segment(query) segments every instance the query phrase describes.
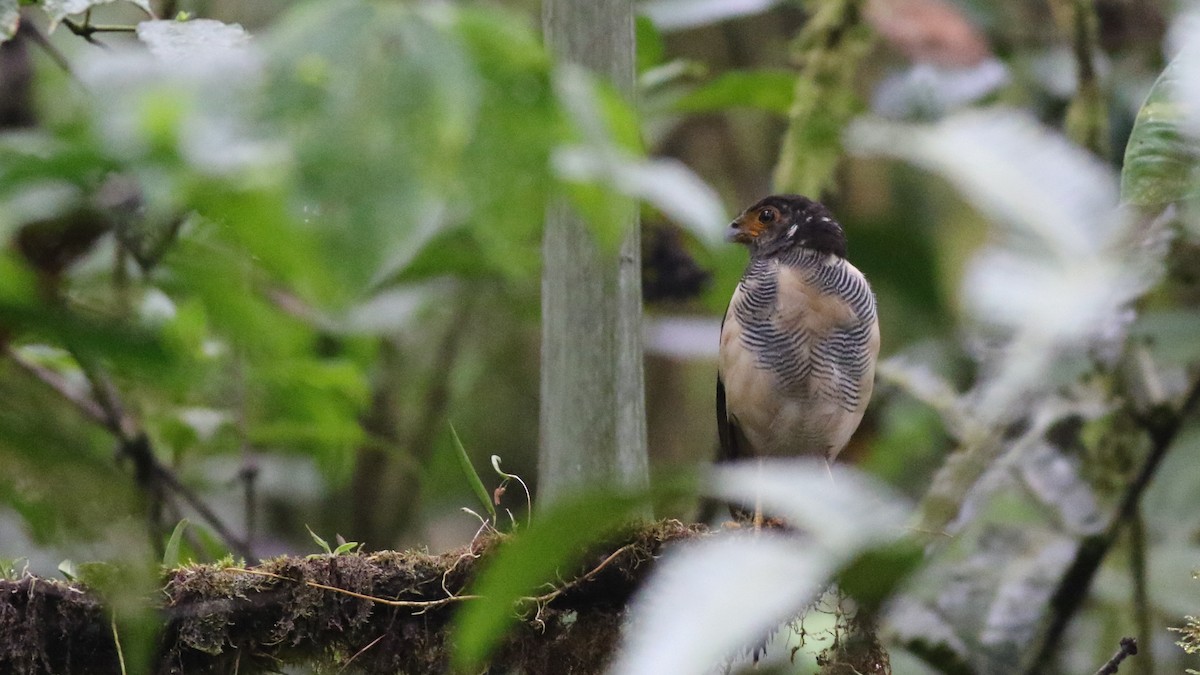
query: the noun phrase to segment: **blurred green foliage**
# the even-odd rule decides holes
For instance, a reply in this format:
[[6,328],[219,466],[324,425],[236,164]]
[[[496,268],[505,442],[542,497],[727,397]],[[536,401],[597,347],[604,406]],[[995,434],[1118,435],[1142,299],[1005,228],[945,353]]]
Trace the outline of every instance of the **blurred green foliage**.
[[[1195,377],[1199,295],[1194,56],[1164,54],[1165,25],[1190,25],[1150,3],[1097,3],[1094,32],[1082,31],[1100,83],[1080,95],[1076,40],[1042,3],[931,2],[942,14],[874,13],[876,2],[763,3],[757,15],[700,2],[650,3],[638,24],[638,109],[542,52],[530,4],[335,2],[267,3],[169,2],[202,18],[186,22],[144,21],[168,3],[0,2],[0,38],[9,38],[0,75],[25,67],[31,83],[25,104],[39,123],[0,132],[0,432],[0,533],[0,560],[28,556],[35,571],[49,574],[63,557],[125,561],[148,589],[154,562],[219,557],[231,546],[178,490],[156,500],[126,449],[129,435],[146,434],[154,457],[260,554],[312,549],[304,524],[379,548],[422,542],[441,549],[468,540],[480,524],[457,510],[500,482],[487,471],[474,489],[461,468],[500,454],[510,470],[535,484],[539,246],[543,206],[553,195],[569,195],[609,242],[618,199],[643,198],[648,228],[683,226],[680,246],[713,275],[701,297],[649,307],[651,319],[718,318],[745,263],[744,251],[718,244],[709,223],[780,186],[825,194],[848,230],[851,260],[870,277],[879,299],[885,356],[898,356],[847,456],[917,500],[950,450],[979,440],[959,423],[992,416],[981,432],[996,443],[954,509],[953,536],[917,565],[910,548],[867,550],[842,578],[873,595],[890,595],[907,565],[918,567],[888,607],[894,663],[910,672],[1017,671],[1078,542],[1101,531],[1150,448],[1142,423],[1176,404]],[[1157,669],[1188,665],[1163,632],[1200,606],[1191,573],[1199,560],[1194,429],[1179,436],[1143,498],[1150,609],[1134,607],[1137,547],[1126,533],[1107,557],[1058,657],[1062,672],[1092,672],[1149,614]],[[584,540],[620,521],[627,510],[610,496],[532,531],[478,583],[495,599],[461,616],[468,658],[480,657],[509,619],[507,600],[529,594]],[[712,453],[712,361],[649,354],[652,459],[668,470],[705,463]],[[994,102],[1047,128],[1034,147],[1064,144],[1071,111],[1088,110],[1090,130],[1108,128],[1115,152],[1061,168],[1051,157],[981,134],[931,155],[956,127],[925,124]],[[1122,320],[1078,326],[1077,342],[1048,340],[1031,359],[996,359],[1040,301],[1095,297],[1071,284],[1095,262],[1137,279],[1138,298],[1112,294],[1096,301]],[[1091,199],[1097,165],[1117,176],[1127,217],[1121,227],[1056,221],[1034,234],[1005,222],[1005,213],[1029,211],[1031,182],[1055,209]],[[894,124],[886,153],[904,162],[843,154],[845,124],[858,113]],[[1026,364],[1029,386],[1006,411],[979,405],[989,388]],[[951,77],[992,60],[1005,78],[968,96]],[[101,50],[71,33],[73,27],[140,24],[134,34],[87,33],[114,48]],[[645,154],[680,160],[716,188],[719,198],[691,175],[645,161]],[[496,519],[526,507],[511,485]],[[52,53],[16,29],[22,23],[48,35]],[[933,35],[909,44],[892,20]],[[980,272],[1007,274],[1010,285],[979,285]],[[980,310],[1007,293],[1009,317]],[[972,179],[991,181],[992,194],[963,186]],[[1046,318],[1075,316],[1069,302]],[[883,105],[887,83],[902,103]],[[1053,248],[1074,232],[1077,248]],[[465,445],[448,432],[452,413]]]

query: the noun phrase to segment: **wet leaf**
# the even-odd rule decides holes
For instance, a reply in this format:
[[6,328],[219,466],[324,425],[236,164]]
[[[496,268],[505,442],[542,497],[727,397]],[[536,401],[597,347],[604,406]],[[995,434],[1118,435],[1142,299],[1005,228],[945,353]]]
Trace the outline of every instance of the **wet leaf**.
[[1195,67],[1198,58],[1196,45],[1189,45],[1167,65],[1156,81],[1139,111],[1125,151],[1121,180],[1121,196],[1124,201],[1143,207],[1155,207],[1197,196],[1197,166],[1200,161],[1200,137],[1189,132],[1189,126],[1200,113],[1199,101],[1185,101],[1179,94],[1182,78],[1200,76],[1200,68]]

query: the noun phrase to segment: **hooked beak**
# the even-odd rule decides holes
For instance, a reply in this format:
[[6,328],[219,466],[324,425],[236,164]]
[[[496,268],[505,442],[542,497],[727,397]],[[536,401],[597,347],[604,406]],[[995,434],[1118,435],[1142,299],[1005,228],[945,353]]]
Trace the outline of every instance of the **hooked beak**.
[[734,243],[749,244],[760,234],[763,228],[757,219],[748,218],[745,213],[733,221],[730,225],[725,238],[727,242]]

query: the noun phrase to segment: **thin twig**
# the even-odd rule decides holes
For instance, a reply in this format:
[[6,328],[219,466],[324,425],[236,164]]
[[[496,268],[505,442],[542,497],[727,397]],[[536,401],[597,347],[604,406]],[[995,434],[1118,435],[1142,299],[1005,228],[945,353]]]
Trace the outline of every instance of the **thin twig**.
[[1125,637],[1120,640],[1120,648],[1108,662],[1094,674],[1097,675],[1115,675],[1118,671],[1120,664],[1129,656],[1138,654],[1138,644],[1136,639],[1131,637]]
[[108,418],[103,408],[92,398],[74,391],[64,378],[56,372],[22,357],[16,349],[9,345],[4,348],[5,354],[14,364],[39,381],[53,390],[74,407],[85,417],[102,426],[108,428]]
[[74,390],[61,375],[45,367],[25,359],[11,345],[4,348],[4,354],[17,366],[56,392],[89,420],[104,428],[116,437],[120,445],[122,455],[129,457],[134,463],[144,488],[156,482],[164,485],[190,505],[234,552],[247,559],[252,559],[252,552],[247,544],[231,532],[210,508],[168,468],[161,464],[150,448],[148,438],[134,429],[135,425],[126,415],[114,387],[102,373],[85,365],[86,361],[77,354],[73,354],[91,385],[94,396],[86,396]]
[[1139,506],[1129,520],[1130,558],[1130,570],[1133,586],[1134,618],[1138,636],[1142,641],[1141,658],[1135,663],[1137,672],[1149,674],[1154,672],[1154,661],[1152,651],[1152,631],[1151,608],[1147,583],[1147,560],[1145,519]]
[[217,534],[235,553],[248,560],[253,559],[253,553],[248,544],[232,532],[209,506],[193,491],[189,487],[182,483],[172,471],[155,460],[154,465],[159,477],[172,491],[183,499]]
[[338,671],[340,673],[346,670],[354,660],[380,642],[383,638],[387,636],[386,632],[370,642],[347,660]]
[[20,26],[21,31],[41,47],[46,54],[72,79],[78,83],[80,80],[67,59],[57,47],[50,42],[32,22],[24,21]]
[[483,597],[476,595],[453,595],[436,600],[420,601],[393,600],[356,592],[350,590],[306,580],[300,580],[266,571],[243,568],[230,567],[229,571],[254,575],[286,581],[298,581],[310,587],[334,592],[388,606],[427,610],[455,602]]
[[78,24],[68,18],[64,18],[62,22],[71,32],[87,39],[93,34],[98,33],[133,33],[137,30],[136,26],[128,25],[113,25],[91,24],[86,22],[83,24]]
[[564,593],[591,579],[626,551],[631,549],[636,545],[631,543],[621,547],[608,556],[607,558],[589,572],[543,595],[522,598],[522,600],[540,603],[544,603],[552,601]]

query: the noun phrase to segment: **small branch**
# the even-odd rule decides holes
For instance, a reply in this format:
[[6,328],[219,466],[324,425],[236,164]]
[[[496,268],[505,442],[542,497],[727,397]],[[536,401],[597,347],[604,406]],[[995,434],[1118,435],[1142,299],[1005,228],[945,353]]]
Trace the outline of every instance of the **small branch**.
[[75,408],[85,417],[111,431],[108,425],[108,417],[104,409],[92,398],[74,391],[64,378],[54,371],[27,360],[18,353],[12,346],[8,345],[4,350],[5,355],[16,365],[24,371],[54,391]]
[[550,602],[567,592],[592,579],[620,556],[633,548],[635,544],[628,544],[616,550],[594,568],[585,574],[545,594],[537,596],[522,598],[522,600],[529,602],[543,603]]
[[[140,671],[150,673],[193,673],[278,672],[289,664],[319,664],[323,673],[344,668],[358,672],[447,672],[454,609],[474,596],[461,593],[496,550],[501,538],[484,538],[468,547],[437,556],[420,551],[383,551],[379,553],[276,558],[250,569],[192,564],[168,571],[160,607],[141,615],[156,618],[157,651]],[[516,623],[490,665],[493,671],[541,675],[603,672],[625,615],[624,605],[652,571],[665,545],[706,536],[706,528],[661,520],[636,527],[615,543],[593,552],[604,560],[588,572],[542,596],[523,598],[538,603],[538,614]],[[0,580],[0,622],[15,627],[0,650],[0,671],[36,674],[87,672],[96,675],[121,675],[109,612],[100,596],[81,586],[27,576],[17,580]]]
[[64,18],[62,22],[71,32],[88,40],[94,33],[136,33],[136,26],[126,25],[111,25],[91,24],[86,22],[82,24],[78,24],[68,18]]
[[114,387],[104,374],[86,364],[86,360],[77,354],[73,354],[91,385],[94,397],[84,395],[74,390],[62,376],[52,370],[23,358],[12,346],[5,346],[4,353],[14,364],[56,392],[86,418],[107,430],[117,438],[121,455],[133,461],[137,484],[152,497],[152,510],[161,507],[161,487],[165,486],[189,505],[235,553],[247,559],[252,559],[252,552],[246,542],[235,535],[205,503],[154,455],[147,437],[136,429],[136,424],[125,413]]
[[1131,637],[1125,637],[1120,640],[1120,648],[1108,662],[1101,668],[1097,671],[1095,675],[1115,675],[1118,671],[1120,664],[1129,656],[1138,654],[1138,644],[1136,639]]
[[[300,580],[303,584],[309,587],[333,592],[383,605],[395,607],[420,609],[422,613],[427,610],[455,602],[476,599],[483,596],[469,594],[461,595],[452,595],[439,599],[423,601],[416,601],[394,600],[356,592],[351,590],[306,580]],[[227,568],[231,571],[287,581],[297,581],[293,578],[259,570],[234,567],[236,568]]]
[[155,459],[155,466],[160,480],[176,494],[184,500],[230,548],[236,554],[248,560],[252,559],[253,553],[247,542],[235,535],[199,496],[187,486],[181,482],[173,472]]
[[79,78],[70,65],[67,59],[57,47],[50,42],[32,22],[22,21],[20,28],[21,31],[41,47],[44,52],[74,81],[80,82]]
[[1080,544],[1074,560],[1064,573],[1049,603],[1049,616],[1045,629],[1030,651],[1031,657],[1024,671],[1027,675],[1043,672],[1053,661],[1066,628],[1087,597],[1093,580],[1102,562],[1117,541],[1122,528],[1136,512],[1141,498],[1185,422],[1200,404],[1200,380],[1194,383],[1179,410],[1174,415],[1167,412],[1137,419],[1150,437],[1152,446],[1139,471],[1127,487],[1109,527],[1102,533],[1085,538]]
[[1142,640],[1141,658],[1136,663],[1138,672],[1151,674],[1155,671],[1152,649],[1152,634],[1151,605],[1147,583],[1147,560],[1145,519],[1139,506],[1129,520],[1130,558],[1130,571],[1133,587],[1133,606],[1135,623],[1138,637]]

